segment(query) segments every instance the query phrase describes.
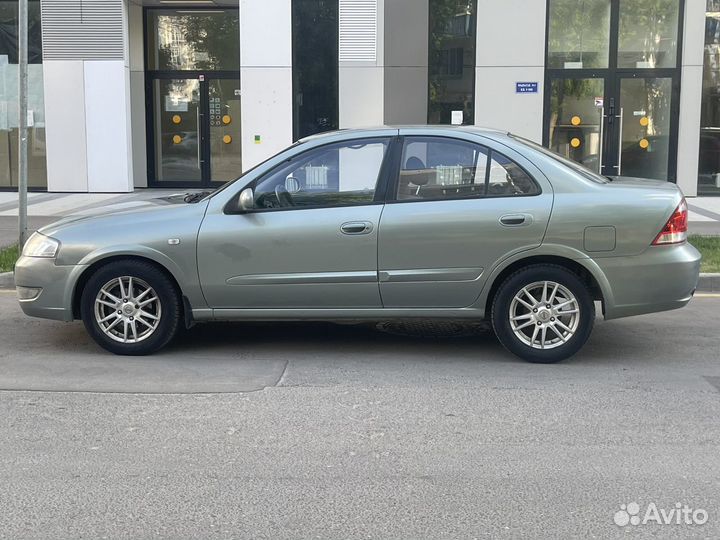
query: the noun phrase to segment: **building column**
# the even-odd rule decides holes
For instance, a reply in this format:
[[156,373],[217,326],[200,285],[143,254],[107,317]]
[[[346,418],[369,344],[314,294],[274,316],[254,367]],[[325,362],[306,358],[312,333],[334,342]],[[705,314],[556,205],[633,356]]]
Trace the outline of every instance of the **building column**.
[[696,196],[699,171],[701,109],[704,60],[704,48],[706,0],[686,0],[683,33],[679,122],[677,168],[677,184],[687,196]]
[[145,62],[143,12],[143,7],[128,0],[124,0],[127,6],[128,22],[128,56],[130,95],[130,140],[132,159],[131,164],[134,187],[148,187],[147,155],[146,116],[145,71]]
[[339,0],[339,125],[340,129],[361,127],[378,126],[384,124],[384,39],[384,19],[383,15],[385,0]]
[[[478,0],[476,73],[475,94],[475,123],[480,126],[505,130],[541,143],[543,132],[543,97],[544,93],[546,6],[546,1],[508,0]],[[538,93],[516,93],[516,82],[538,82]]]
[[292,45],[291,0],[274,0],[270,2],[260,2],[256,0],[240,0],[241,101],[242,151],[242,167],[245,171],[292,144]]
[[106,0],[101,3],[80,4],[57,0],[42,0],[42,19],[48,186],[48,191],[99,192],[127,192],[133,189],[130,136],[130,82],[127,58],[127,7],[123,0]]
[[428,53],[429,7],[428,0],[389,0],[385,2],[384,17],[384,123],[389,125],[422,124],[427,123],[428,113]]

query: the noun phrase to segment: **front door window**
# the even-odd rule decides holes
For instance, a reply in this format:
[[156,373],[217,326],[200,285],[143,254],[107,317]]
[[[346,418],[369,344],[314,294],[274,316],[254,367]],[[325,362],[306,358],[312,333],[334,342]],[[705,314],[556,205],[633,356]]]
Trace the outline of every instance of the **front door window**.
[[315,149],[280,167],[259,181],[255,187],[255,206],[259,209],[350,206],[371,204],[374,200],[379,175],[389,143],[389,138],[377,139],[354,140],[349,143],[334,144]]

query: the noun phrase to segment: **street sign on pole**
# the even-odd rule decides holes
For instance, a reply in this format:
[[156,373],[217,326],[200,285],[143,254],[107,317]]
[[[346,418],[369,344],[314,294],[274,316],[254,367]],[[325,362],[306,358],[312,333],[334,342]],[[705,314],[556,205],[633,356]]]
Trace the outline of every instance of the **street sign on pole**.
[[27,239],[27,223],[28,149],[28,0],[19,0],[18,32],[19,70],[18,82],[19,86],[18,90],[19,102],[18,106],[19,124],[18,194],[19,202],[19,216],[18,220],[19,238],[19,247],[21,251]]

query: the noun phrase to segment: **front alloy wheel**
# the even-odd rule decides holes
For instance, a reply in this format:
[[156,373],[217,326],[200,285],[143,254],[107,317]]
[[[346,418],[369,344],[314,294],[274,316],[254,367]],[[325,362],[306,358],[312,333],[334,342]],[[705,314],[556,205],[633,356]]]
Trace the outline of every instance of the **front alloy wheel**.
[[548,264],[538,264],[521,269],[508,277],[500,286],[495,296],[492,307],[492,323],[499,340],[509,351],[528,361],[538,363],[553,363],[570,357],[582,348],[591,333],[595,317],[594,301],[585,283],[572,271],[564,267]]
[[148,283],[141,279],[130,276],[122,276],[112,279],[102,286],[95,298],[95,320],[102,331],[112,339],[122,343],[137,343],[150,337],[157,329],[162,316],[162,305],[157,293]]
[[181,298],[175,286],[166,273],[152,263],[136,260],[114,261],[102,267],[91,276],[84,288],[81,299],[81,315],[87,331],[99,345],[113,353],[126,355],[141,355],[150,354],[165,346],[177,333],[181,318]]

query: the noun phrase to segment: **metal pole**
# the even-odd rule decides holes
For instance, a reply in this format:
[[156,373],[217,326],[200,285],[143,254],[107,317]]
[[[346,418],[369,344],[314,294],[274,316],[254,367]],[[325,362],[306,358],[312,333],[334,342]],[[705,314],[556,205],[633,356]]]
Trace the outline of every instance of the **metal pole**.
[[18,44],[19,58],[18,62],[19,74],[18,78],[19,84],[18,92],[19,100],[18,106],[19,124],[19,145],[18,178],[19,216],[18,226],[19,230],[19,247],[21,251],[27,239],[27,212],[28,160],[28,37],[28,0],[19,0],[18,7],[19,12],[18,21]]

